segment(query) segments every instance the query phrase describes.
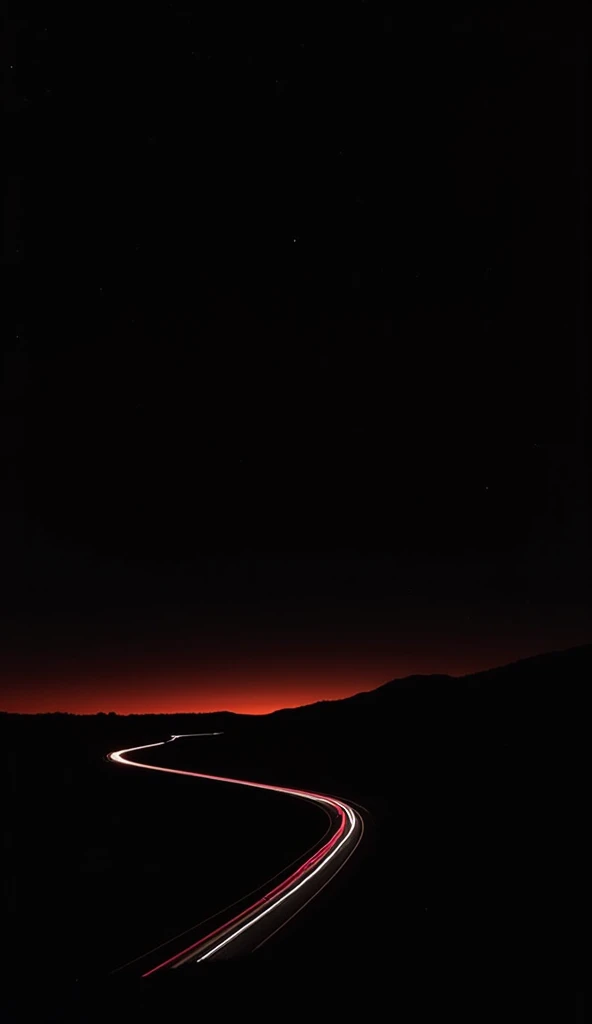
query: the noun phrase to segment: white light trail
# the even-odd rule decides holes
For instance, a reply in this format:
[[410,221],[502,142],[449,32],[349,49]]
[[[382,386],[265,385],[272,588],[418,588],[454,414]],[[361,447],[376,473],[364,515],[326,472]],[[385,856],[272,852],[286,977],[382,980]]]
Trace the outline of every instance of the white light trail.
[[[252,906],[202,940],[149,971],[144,977],[163,966],[177,966],[195,957],[190,955],[195,946],[204,946],[227,927],[235,926],[229,934],[206,952],[196,957],[196,962],[207,960],[273,911],[314,879],[346,845],[352,845],[348,858],[357,846],[363,834],[363,820],[349,805],[335,798],[300,790],[272,785],[146,764],[129,760],[125,755],[141,750],[150,749],[187,736],[202,736],[221,735],[221,732],[191,734],[174,734],[167,740],[109,753],[108,758],[117,763],[168,773],[239,785],[282,793],[330,807],[339,812],[340,824],[335,836],[303,864],[291,876]],[[270,903],[245,922],[245,918],[263,903],[271,899]],[[350,827],[334,846],[332,841],[338,837],[346,820]],[[318,862],[317,858],[322,851],[327,851]]]

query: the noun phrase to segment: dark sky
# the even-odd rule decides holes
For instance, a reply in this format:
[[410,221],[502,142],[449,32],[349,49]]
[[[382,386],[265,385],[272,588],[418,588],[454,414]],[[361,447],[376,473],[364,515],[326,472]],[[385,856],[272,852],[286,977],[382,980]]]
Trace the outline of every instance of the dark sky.
[[241,6],[155,4],[134,19],[114,6],[41,18],[21,5],[6,32],[5,280],[2,412],[2,593],[0,707],[19,710],[259,710],[353,692],[414,671],[461,672],[592,639],[590,604],[588,393],[586,380],[588,162],[582,25],[546,8],[459,3],[413,14],[368,2],[348,5]]

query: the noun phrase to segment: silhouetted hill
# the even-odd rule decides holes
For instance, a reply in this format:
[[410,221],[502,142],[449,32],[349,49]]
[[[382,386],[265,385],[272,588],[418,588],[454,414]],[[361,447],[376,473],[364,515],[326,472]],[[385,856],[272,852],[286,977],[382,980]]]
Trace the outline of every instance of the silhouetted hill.
[[323,701],[297,708],[279,710],[266,717],[278,723],[317,722],[362,716],[366,720],[374,715],[395,714],[401,709],[421,706],[426,714],[437,709],[441,715],[443,707],[457,708],[458,700],[487,702],[492,714],[496,709],[510,715],[529,711],[536,716],[554,707],[558,713],[568,710],[572,702],[582,696],[588,680],[592,678],[592,644],[538,655],[499,667],[459,677],[438,674],[410,676],[392,680],[373,690],[335,701]]
[[113,712],[93,715],[80,715],[61,712],[46,714],[23,715],[0,711],[0,721],[39,723],[50,721],[67,728],[67,723],[91,727],[91,723],[108,723],[111,736],[113,728],[120,730],[124,742],[139,732],[143,738],[149,731],[157,739],[163,738],[163,734],[242,728],[254,722],[310,722],[375,710],[382,713],[410,694],[417,700],[441,703],[480,690],[496,703],[501,698],[512,701],[517,708],[525,698],[543,703],[553,699],[559,705],[566,700],[569,692],[575,696],[592,676],[592,643],[565,650],[550,652],[526,658],[498,667],[459,677],[441,674],[414,675],[393,679],[372,690],[361,692],[350,697],[283,709],[261,716],[245,715],[223,710],[211,713],[142,714],[119,715]]
[[[263,990],[284,973],[309,978],[311,963],[324,975],[328,963],[353,977],[365,992],[385,978],[415,978],[422,987],[445,981],[463,987],[467,978],[493,978],[502,990],[542,974],[563,980],[567,968],[580,985],[585,969],[578,936],[583,933],[585,765],[586,698],[592,667],[592,645],[541,655],[464,677],[412,676],[348,698],[254,717],[230,714],[141,716],[0,715],[0,748],[5,774],[5,927],[11,936],[9,976],[22,979],[18,1002],[27,991],[31,941],[44,951],[34,970],[44,1002],[48,984],[69,983],[88,965],[100,988],[100,972],[143,952],[232,901],[312,843],[317,824],[301,801],[271,803],[248,790],[119,767],[104,760],[108,750],[165,739],[170,733],[223,731],[223,736],[164,744],[149,752],[154,764],[333,793],[363,806],[368,827],[358,854],[339,876],[246,964],[226,965],[224,986],[232,988],[238,978],[260,978]],[[166,983],[168,1018],[185,1019],[175,991],[187,998],[187,982]],[[194,977],[199,995],[217,1001],[220,970]],[[95,996],[80,992],[81,1006],[71,1019],[89,1020]],[[104,1018],[120,1008],[107,991]],[[127,1004],[133,1015],[138,1006],[133,986]],[[113,930],[112,921],[125,921],[125,928]]]

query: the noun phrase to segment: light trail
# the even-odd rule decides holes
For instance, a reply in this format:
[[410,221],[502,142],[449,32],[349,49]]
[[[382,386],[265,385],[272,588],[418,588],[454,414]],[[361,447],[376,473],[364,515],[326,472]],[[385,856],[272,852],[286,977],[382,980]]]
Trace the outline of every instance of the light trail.
[[[189,961],[201,962],[213,957],[254,926],[268,918],[272,931],[256,945],[261,945],[302,909],[342,868],[362,838],[364,827],[362,818],[352,807],[339,799],[311,792],[268,784],[151,765],[131,760],[124,756],[137,751],[154,748],[191,735],[220,735],[220,733],[208,733],[172,735],[169,740],[121,750],[108,754],[108,759],[116,763],[156,771],[276,792],[317,803],[325,809],[330,808],[336,816],[336,827],[329,839],[288,877],[249,907],[204,937],[144,973],[141,977],[147,977],[165,967],[173,968]],[[287,913],[284,920],[277,923],[278,914],[274,914],[282,905]]]

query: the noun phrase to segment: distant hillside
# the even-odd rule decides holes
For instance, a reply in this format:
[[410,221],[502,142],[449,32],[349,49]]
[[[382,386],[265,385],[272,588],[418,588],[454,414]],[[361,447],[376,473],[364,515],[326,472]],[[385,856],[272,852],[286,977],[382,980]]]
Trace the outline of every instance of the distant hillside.
[[551,652],[527,658],[499,667],[460,677],[439,674],[415,675],[389,681],[377,688],[345,698],[280,710],[261,716],[237,714],[232,712],[119,715],[115,714],[79,715],[58,712],[51,714],[21,715],[0,711],[0,721],[30,720],[40,722],[50,720],[66,723],[106,722],[120,730],[125,740],[140,727],[144,736],[147,726],[156,739],[163,739],[163,734],[234,729],[261,723],[291,723],[295,725],[362,715],[390,714],[393,709],[420,706],[426,711],[430,707],[441,710],[464,698],[479,694],[491,707],[506,705],[515,708],[535,702],[542,706],[549,703],[566,708],[571,700],[576,701],[582,696],[592,677],[592,643],[567,650]]
[[325,701],[299,708],[279,710],[265,717],[276,722],[307,723],[357,717],[377,719],[384,714],[389,715],[399,709],[421,708],[424,715],[432,709],[437,714],[456,708],[478,705],[500,713],[541,713],[554,707],[566,711],[583,696],[592,678],[592,644],[538,655],[496,668],[460,677],[441,675],[415,675],[390,681],[376,689],[335,701]]

